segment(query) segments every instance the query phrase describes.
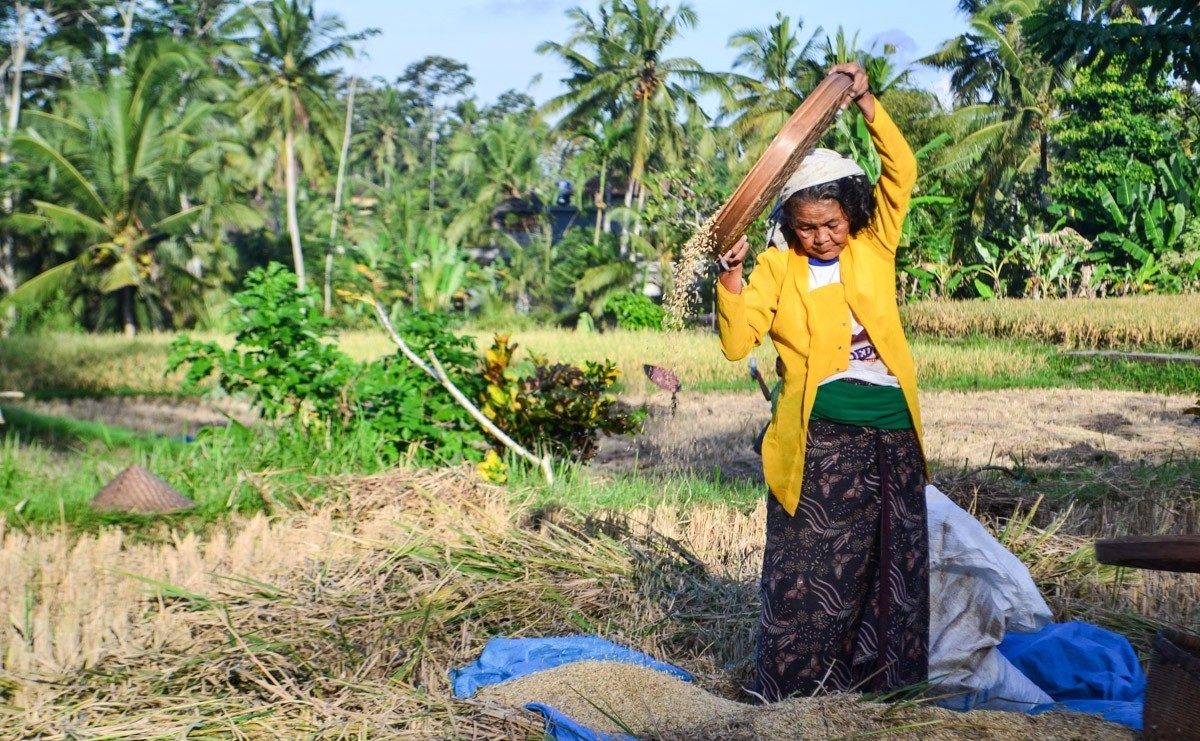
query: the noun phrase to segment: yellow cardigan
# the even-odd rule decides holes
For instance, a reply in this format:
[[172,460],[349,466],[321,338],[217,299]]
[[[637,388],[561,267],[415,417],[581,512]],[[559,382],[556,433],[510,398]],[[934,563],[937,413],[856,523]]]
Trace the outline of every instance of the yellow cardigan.
[[793,516],[801,498],[808,424],[820,381],[849,367],[850,309],[869,333],[880,357],[898,380],[910,411],[918,441],[923,446],[914,363],[902,329],[896,298],[895,255],[917,171],[915,158],[904,137],[877,100],[874,121],[867,124],[882,161],[881,177],[875,189],[876,213],[870,225],[851,238],[840,256],[841,283],[809,292],[807,257],[796,250],[768,249],[759,254],[748,284],[739,295],[729,292],[718,281],[718,327],[723,354],[731,361],[741,360],[769,334],[786,368],[784,386],[761,449],[765,481],[784,509]]

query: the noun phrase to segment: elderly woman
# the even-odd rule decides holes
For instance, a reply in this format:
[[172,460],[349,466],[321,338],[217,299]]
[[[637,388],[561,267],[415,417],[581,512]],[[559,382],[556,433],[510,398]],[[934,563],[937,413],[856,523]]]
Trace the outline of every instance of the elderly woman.
[[762,607],[756,661],[756,691],[769,702],[822,690],[895,690],[927,681],[929,601],[924,459],[914,364],[901,327],[895,292],[895,255],[916,174],[915,158],[897,127],[870,92],[866,73],[855,63],[832,68],[853,78],[850,96],[864,115],[882,163],[881,177],[874,189],[858,164],[829,150],[811,150],[781,192],[771,237],[786,248],[761,252],[748,284],[743,286],[742,263],[749,246],[744,238],[722,257],[718,288],[718,323],[723,352],[729,360],[740,360],[769,333],[785,367],[784,386],[761,449],[764,471],[769,488],[766,542],[761,580]]

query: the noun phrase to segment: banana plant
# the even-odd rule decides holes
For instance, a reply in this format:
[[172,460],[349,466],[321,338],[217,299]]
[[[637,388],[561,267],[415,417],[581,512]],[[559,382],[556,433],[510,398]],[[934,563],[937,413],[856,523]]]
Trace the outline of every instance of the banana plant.
[[975,239],[975,249],[982,262],[972,266],[975,273],[991,280],[990,285],[984,282],[978,277],[974,278],[973,284],[980,297],[990,299],[1007,295],[1008,282],[1004,275],[1004,271],[1020,248],[1015,246],[1006,249],[995,243],[982,239]]
[[1158,187],[1141,183],[1131,183],[1122,177],[1113,192],[1103,183],[1097,183],[1101,205],[1109,215],[1116,231],[1106,231],[1098,236],[1097,240],[1120,249],[1131,259],[1131,263],[1121,267],[1122,281],[1127,291],[1150,291],[1157,287],[1166,287],[1173,279],[1162,262],[1162,257],[1176,250],[1189,219],[1187,204],[1178,200],[1171,204],[1160,195]]
[[423,232],[418,242],[408,247],[415,258],[410,264],[415,288],[415,298],[420,307],[427,311],[447,311],[452,307],[454,300],[464,297],[468,266],[466,254],[457,246],[430,232]]

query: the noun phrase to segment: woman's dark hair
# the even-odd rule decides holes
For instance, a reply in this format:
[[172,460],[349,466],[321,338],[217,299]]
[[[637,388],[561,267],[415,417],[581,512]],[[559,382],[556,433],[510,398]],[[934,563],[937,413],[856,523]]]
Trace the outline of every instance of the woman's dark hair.
[[851,235],[855,235],[869,224],[874,215],[876,205],[872,186],[865,174],[846,177],[800,190],[790,196],[782,209],[783,220],[788,229],[794,232],[795,228],[792,222],[792,214],[796,206],[801,204],[833,199],[840,204],[849,221]]

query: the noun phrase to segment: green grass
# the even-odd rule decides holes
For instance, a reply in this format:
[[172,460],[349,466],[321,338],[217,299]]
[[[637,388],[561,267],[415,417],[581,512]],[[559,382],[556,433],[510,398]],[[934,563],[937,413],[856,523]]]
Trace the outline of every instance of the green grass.
[[[3,414],[12,423],[0,428],[0,513],[10,525],[34,527],[63,523],[84,531],[116,523],[151,526],[165,525],[199,531],[231,515],[286,509],[326,496],[329,483],[321,478],[349,473],[373,473],[395,463],[399,456],[366,429],[353,429],[328,440],[288,429],[274,431],[237,425],[203,430],[193,442],[135,433],[98,423],[85,423],[6,409]],[[167,516],[144,517],[93,512],[87,503],[116,473],[135,463],[155,473],[197,504],[192,510]]]
[[29,439],[38,438],[44,443],[56,446],[69,446],[77,442],[96,443],[111,447],[124,447],[142,449],[149,449],[163,441],[162,437],[140,433],[122,428],[94,422],[42,415],[11,407],[3,407],[3,416],[7,425],[1,429],[6,436],[15,436]]
[[1002,340],[981,336],[946,339],[916,337],[910,343],[917,367],[919,387],[928,390],[996,390],[1010,388],[1087,388],[1165,393],[1192,393],[1200,388],[1200,365],[1185,363],[1151,364],[1104,358],[1079,358],[1065,355],[1058,348],[1026,340]]
[[650,475],[629,474],[607,477],[596,476],[584,466],[565,466],[557,472],[554,487],[547,487],[537,472],[510,460],[510,488],[517,499],[525,500],[537,507],[559,505],[583,512],[603,510],[627,510],[664,504],[682,508],[706,504],[722,504],[745,510],[751,510],[765,494],[762,485],[742,479],[723,479],[718,468],[710,476],[675,474],[666,477]]

